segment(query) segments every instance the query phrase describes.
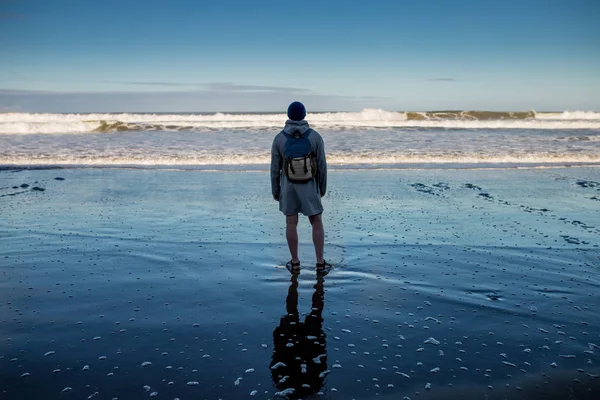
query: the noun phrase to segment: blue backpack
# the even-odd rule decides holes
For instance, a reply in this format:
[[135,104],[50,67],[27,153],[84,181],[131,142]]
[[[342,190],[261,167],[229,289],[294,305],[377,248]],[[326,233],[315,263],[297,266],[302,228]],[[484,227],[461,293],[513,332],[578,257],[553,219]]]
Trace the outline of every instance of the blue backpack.
[[299,131],[295,131],[292,135],[288,134],[284,131],[282,131],[287,140],[284,146],[284,166],[283,168],[285,176],[293,183],[306,183],[312,180],[317,174],[317,166],[316,157],[312,150],[312,146],[308,137],[311,132],[311,128],[303,134]]

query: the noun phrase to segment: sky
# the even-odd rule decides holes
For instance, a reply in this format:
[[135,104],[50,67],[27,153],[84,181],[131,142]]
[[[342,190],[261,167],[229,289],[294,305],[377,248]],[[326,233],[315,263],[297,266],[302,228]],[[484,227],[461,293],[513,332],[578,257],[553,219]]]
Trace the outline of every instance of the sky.
[[414,111],[455,109],[560,111],[565,110],[600,110],[600,0],[436,0],[303,1],[191,0],[0,0],[0,112],[275,112],[285,110],[291,101],[301,100],[309,111],[359,111],[368,107],[394,111]]

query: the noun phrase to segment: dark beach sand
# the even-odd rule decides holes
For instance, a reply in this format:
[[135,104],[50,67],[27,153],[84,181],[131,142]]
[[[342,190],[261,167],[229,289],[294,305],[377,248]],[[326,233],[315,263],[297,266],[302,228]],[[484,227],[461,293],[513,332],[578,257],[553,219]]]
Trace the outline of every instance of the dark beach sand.
[[270,196],[266,172],[209,172],[150,170],[52,170],[0,171],[0,399],[238,399],[275,399],[295,387],[295,395],[326,399],[536,399],[600,399],[600,199],[600,168],[525,169],[521,170],[331,171],[324,217],[327,233],[326,257],[337,267],[326,276],[316,276],[308,220],[300,222],[302,272],[295,281],[283,266],[288,257],[282,218]]

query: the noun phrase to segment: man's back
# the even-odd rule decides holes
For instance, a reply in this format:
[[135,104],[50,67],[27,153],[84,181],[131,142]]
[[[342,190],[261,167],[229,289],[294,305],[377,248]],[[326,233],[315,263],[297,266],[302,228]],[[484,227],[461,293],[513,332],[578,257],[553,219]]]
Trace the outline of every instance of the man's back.
[[[281,183],[281,179],[286,177],[282,173],[284,161],[284,149],[288,138],[283,132],[292,135],[297,131],[304,135],[310,130],[310,134],[308,134],[308,139],[311,144],[311,149],[316,158],[317,169],[316,184],[317,193],[321,195],[325,195],[327,184],[327,166],[323,140],[320,134],[315,130],[310,128],[308,122],[304,121],[296,121],[288,120],[282,132],[277,135],[273,141],[271,163],[271,177],[272,195],[280,194],[280,186],[287,186],[292,183],[285,179]],[[301,185],[307,185],[303,183]]]

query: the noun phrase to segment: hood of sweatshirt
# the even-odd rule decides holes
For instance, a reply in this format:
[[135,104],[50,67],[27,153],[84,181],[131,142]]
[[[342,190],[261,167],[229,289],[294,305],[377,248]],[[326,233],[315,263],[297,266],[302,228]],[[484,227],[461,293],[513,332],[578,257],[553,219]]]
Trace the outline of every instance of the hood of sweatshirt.
[[284,129],[283,127],[284,132],[291,135],[292,134],[297,131],[300,131],[301,134],[303,134],[310,128],[308,122],[304,120],[298,121],[290,120],[288,119],[285,124]]

